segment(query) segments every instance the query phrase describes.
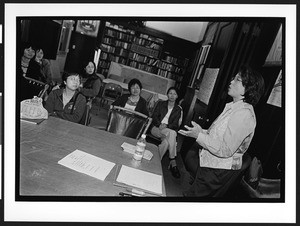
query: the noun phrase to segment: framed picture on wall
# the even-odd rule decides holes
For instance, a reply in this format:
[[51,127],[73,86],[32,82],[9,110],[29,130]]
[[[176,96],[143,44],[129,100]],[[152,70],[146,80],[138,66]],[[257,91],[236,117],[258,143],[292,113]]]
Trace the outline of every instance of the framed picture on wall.
[[280,66],[282,63],[282,25],[281,25],[278,32],[273,44],[267,57],[265,62],[265,66],[268,65],[276,65]]
[[100,24],[100,21],[98,20],[78,20],[77,23],[76,28],[76,32],[78,32],[82,34],[94,37],[97,37],[98,32]]

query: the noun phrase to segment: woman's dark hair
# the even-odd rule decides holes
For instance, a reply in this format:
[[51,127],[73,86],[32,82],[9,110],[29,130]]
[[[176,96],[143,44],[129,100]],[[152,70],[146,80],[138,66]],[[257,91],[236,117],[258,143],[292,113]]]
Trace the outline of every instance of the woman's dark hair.
[[36,46],[29,42],[23,42],[22,44],[21,42],[20,49],[22,51],[23,51],[28,48],[30,47],[36,51],[37,50],[37,46]]
[[242,66],[239,71],[239,74],[242,80],[242,83],[245,88],[244,101],[254,106],[256,105],[263,94],[264,92],[264,80],[262,76],[258,72],[247,66]]
[[36,51],[36,45],[35,47],[32,43],[28,42],[23,42],[19,45],[19,49],[18,54],[19,54],[18,58],[21,58],[23,56],[24,52],[24,50],[30,47],[35,51]]
[[91,75],[96,75],[96,72],[97,68],[95,62],[91,61],[89,61],[85,63],[83,68],[84,72],[85,75],[86,73],[85,69],[87,65],[91,62],[93,64],[94,68],[93,74]]
[[134,78],[135,79],[131,79],[128,84],[128,89],[131,94],[131,87],[136,84],[138,85],[140,89],[142,89],[142,85],[140,81],[139,80]]
[[178,96],[178,89],[175,87],[171,87],[167,90],[167,94],[172,90],[174,90]]

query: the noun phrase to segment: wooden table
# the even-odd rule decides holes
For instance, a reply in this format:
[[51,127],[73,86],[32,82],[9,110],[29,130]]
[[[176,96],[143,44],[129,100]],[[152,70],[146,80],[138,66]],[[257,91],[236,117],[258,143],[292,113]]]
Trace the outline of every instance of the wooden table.
[[[145,99],[149,99],[147,97],[150,95],[154,94],[158,94],[158,98],[162,100],[168,100],[168,99],[167,95],[165,95],[158,93],[148,90],[147,90],[143,88],[141,91],[141,96],[145,98]],[[128,84],[115,80],[108,78],[103,80],[103,83],[107,84],[108,83],[112,83],[120,85],[123,89],[123,90],[127,90],[128,92]]]
[[[21,122],[20,139],[20,196],[118,196],[120,191],[124,191],[124,188],[113,186],[122,165],[124,165],[157,174],[162,176],[162,168],[157,146],[148,143],[146,148],[154,154],[150,161],[143,159],[140,163],[132,159],[132,154],[122,151],[121,144],[124,142],[135,144],[136,140],[104,131],[63,120],[58,118],[50,117],[38,125],[25,122]],[[95,178],[75,171],[59,164],[58,161],[77,149],[83,151],[116,164],[110,172],[104,181]],[[162,186],[163,196],[165,196],[164,180]]]

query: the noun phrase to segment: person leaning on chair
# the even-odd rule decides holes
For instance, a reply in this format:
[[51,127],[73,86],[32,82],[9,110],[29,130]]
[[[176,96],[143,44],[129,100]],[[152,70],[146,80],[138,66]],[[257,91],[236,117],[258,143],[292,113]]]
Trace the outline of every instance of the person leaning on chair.
[[152,135],[161,139],[162,141],[159,146],[159,150],[161,158],[161,160],[168,149],[169,151],[169,160],[170,158],[169,168],[172,174],[176,178],[180,178],[180,173],[176,163],[176,156],[177,152],[176,145],[177,130],[179,129],[179,120],[181,116],[181,109],[176,102],[178,95],[177,89],[174,87],[170,87],[167,92],[168,100],[164,101],[159,101],[156,106],[153,113],[152,118],[153,118],[151,132]]
[[[218,193],[230,178],[237,174],[242,164],[242,156],[247,150],[253,137],[256,124],[256,119],[253,107],[259,100],[264,91],[264,81],[261,75],[248,67],[242,66],[229,85],[227,94],[233,98],[233,102],[227,103],[223,111],[207,130],[202,129],[198,124],[192,121],[192,127],[185,126],[186,130],[180,130],[179,133],[183,135],[195,138],[197,143],[201,146],[197,154],[189,159],[189,164],[197,165],[197,167],[187,165],[187,168],[196,170],[190,173],[195,177],[193,184],[188,190],[183,192],[183,196],[212,197],[216,197]],[[234,157],[239,159],[240,163],[238,167],[235,167]]]
[[86,105],[86,98],[82,94],[78,92],[78,88],[80,83],[80,78],[79,74],[74,73],[70,73],[64,72],[62,79],[63,81],[62,88],[53,90],[50,93],[45,103],[45,108],[48,112],[48,114],[57,117],[73,122],[78,123],[82,120],[85,111]]
[[118,106],[133,110],[149,116],[149,113],[147,108],[147,104],[146,100],[142,97],[140,96],[142,88],[142,86],[141,82],[137,79],[131,79],[129,83],[128,84],[128,89],[130,93],[131,94],[125,94],[120,97],[111,104],[117,106]]

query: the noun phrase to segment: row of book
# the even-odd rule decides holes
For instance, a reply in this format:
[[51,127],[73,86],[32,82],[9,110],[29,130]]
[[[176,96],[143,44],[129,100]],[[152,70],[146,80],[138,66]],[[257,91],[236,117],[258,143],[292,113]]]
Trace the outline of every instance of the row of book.
[[108,45],[112,45],[118,47],[124,48],[125,49],[129,49],[130,47],[130,43],[118,40],[112,39],[114,38],[104,37],[103,39],[103,43],[107,44]]
[[117,55],[111,54],[107,54],[107,57],[104,59],[99,61],[98,66],[98,67],[107,68],[111,65],[110,64],[111,61],[119,63],[126,65],[127,59],[119,56]]
[[159,51],[157,50],[152,49],[142,46],[134,44],[132,44],[130,49],[135,52],[141,54],[148,56],[155,57],[153,58],[158,58],[159,54]]
[[105,31],[105,35],[108,36],[115,38],[120,39],[124,41],[131,42],[133,38],[134,37],[130,34],[128,34],[124,33],[109,29],[106,29]]
[[172,73],[172,72],[160,69],[158,69],[157,75],[167,78],[174,80],[177,82],[181,82],[182,81],[184,76]]
[[158,44],[153,42],[153,41],[140,38],[136,37],[134,37],[132,41],[133,43],[147,47],[151,49],[161,50],[162,46]]
[[147,40],[159,43],[161,46],[164,42],[164,40],[160,38],[153,37],[146,34],[142,34],[141,32],[140,37],[140,38],[147,39]]
[[134,52],[130,52],[128,56],[129,58],[130,59],[143,63],[149,64],[150,66],[154,66],[155,61],[157,61],[157,59],[150,57],[148,57],[144,55],[139,54]]
[[184,67],[179,67],[169,63],[162,61],[158,61],[158,63],[157,64],[160,69],[166,70],[170,72],[174,72],[176,73],[183,74],[185,71]]
[[133,35],[135,34],[135,31],[131,29],[125,28],[121,25],[119,25],[112,23],[108,21],[106,21],[105,26],[108,28],[114,29],[124,33],[127,33]]
[[186,58],[176,57],[169,55],[167,54],[170,54],[166,52],[162,55],[166,55],[163,58],[163,60],[169,63],[180,66],[181,67],[187,67],[189,61],[190,60]]
[[129,64],[129,66],[137,69],[152,73],[154,73],[154,68],[146,64],[142,64],[135,61],[130,61]]

